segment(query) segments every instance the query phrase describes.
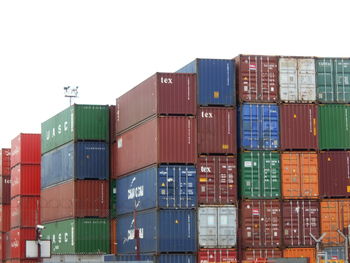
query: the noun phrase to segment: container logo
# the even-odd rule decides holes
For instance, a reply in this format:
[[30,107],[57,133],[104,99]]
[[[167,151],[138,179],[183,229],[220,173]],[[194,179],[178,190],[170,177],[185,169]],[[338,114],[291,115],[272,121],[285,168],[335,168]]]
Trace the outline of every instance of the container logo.
[[69,239],[69,235],[66,231],[65,233],[58,233],[56,238],[56,234],[53,234],[52,237],[52,243],[60,243],[58,244],[64,243],[68,243]]
[[[127,240],[131,240],[135,239],[135,229],[131,229],[129,230],[128,231],[128,236]],[[144,238],[144,228],[138,228],[139,232],[139,238],[142,239]]]
[[[62,124],[64,125],[60,124],[56,127],[53,127],[52,130],[50,130],[46,131],[46,139],[47,141],[55,137],[57,133],[57,135],[63,134],[61,133],[63,132],[67,132],[68,130],[68,121],[66,121]],[[70,128],[73,129],[73,126]],[[72,130],[71,131],[72,133]]]
[[255,216],[259,216],[260,214],[259,209],[252,209],[252,215]]
[[140,186],[139,186],[132,188],[128,189],[128,200],[140,197],[143,197],[144,195],[144,186],[142,185]]
[[212,172],[210,167],[202,166],[201,167],[201,172],[206,173],[211,173]]
[[201,113],[201,117],[204,118],[213,118],[214,116],[214,114],[210,112],[206,112],[202,111]]
[[173,84],[173,80],[174,79],[170,78],[161,77],[160,79],[161,83],[166,84]]
[[257,70],[257,68],[256,64],[249,64],[249,70]]

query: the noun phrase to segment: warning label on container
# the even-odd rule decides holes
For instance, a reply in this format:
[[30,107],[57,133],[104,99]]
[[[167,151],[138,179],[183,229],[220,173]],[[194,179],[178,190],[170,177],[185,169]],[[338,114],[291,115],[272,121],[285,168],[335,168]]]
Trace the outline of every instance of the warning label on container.
[[347,186],[347,192],[350,192],[350,186]]
[[244,167],[252,167],[252,161],[245,161],[244,163]]
[[117,144],[118,144],[118,148],[122,148],[122,138],[119,138]]
[[260,215],[259,210],[260,209],[252,209],[252,215],[255,216],[259,216]]
[[214,98],[219,98],[219,91],[214,91]]

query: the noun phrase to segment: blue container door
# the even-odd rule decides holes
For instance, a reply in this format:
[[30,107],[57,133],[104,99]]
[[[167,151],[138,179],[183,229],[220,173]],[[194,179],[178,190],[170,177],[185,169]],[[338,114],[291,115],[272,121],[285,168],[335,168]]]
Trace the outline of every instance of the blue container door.
[[260,109],[261,116],[260,118],[262,122],[261,129],[262,138],[261,145],[262,149],[270,150],[274,150],[278,148],[279,146],[279,113],[278,106],[276,105],[260,105],[261,107],[261,111]]
[[240,138],[241,143],[241,147],[245,149],[259,149],[259,136],[260,126],[259,113],[259,109],[258,105],[252,104],[243,104],[241,111],[241,123],[242,121],[241,128],[241,140]]

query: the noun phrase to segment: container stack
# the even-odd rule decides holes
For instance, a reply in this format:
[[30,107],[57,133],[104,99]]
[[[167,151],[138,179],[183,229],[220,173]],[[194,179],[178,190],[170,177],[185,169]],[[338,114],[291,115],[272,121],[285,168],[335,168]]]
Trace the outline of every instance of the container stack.
[[52,240],[52,254],[54,258],[58,255],[86,255],[90,261],[96,255],[110,253],[109,242],[109,181],[109,106],[97,105],[79,105],[75,104],[42,123],[42,145],[41,152],[42,172],[41,195],[41,216],[42,224],[46,227],[42,232],[43,238]]

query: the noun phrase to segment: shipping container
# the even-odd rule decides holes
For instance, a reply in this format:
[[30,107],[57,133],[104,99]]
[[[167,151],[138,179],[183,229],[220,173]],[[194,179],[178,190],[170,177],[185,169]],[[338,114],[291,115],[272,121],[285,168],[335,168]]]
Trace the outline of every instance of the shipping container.
[[6,238],[5,233],[0,232],[0,261],[3,262],[6,258]]
[[232,248],[236,246],[237,242],[237,231],[238,227],[237,218],[237,208],[233,206],[202,206],[198,208],[198,243],[200,247],[209,248]]
[[5,233],[5,244],[6,242],[5,249],[5,259],[10,259],[11,257],[11,240],[10,242],[11,238],[10,237],[11,231],[9,231]]
[[36,232],[35,228],[15,228],[10,230],[10,257],[13,259],[25,259],[26,257],[26,252],[25,254],[26,248],[26,240],[36,240]]
[[44,223],[45,229],[42,230],[43,239],[51,240],[51,252],[53,255],[64,254],[105,254],[110,252],[109,219],[85,218],[80,218],[78,219],[72,219],[45,224]]
[[238,258],[236,249],[218,249],[215,248],[211,249],[200,249],[198,252],[198,259],[197,263],[236,263],[238,262]]
[[195,252],[197,249],[197,235],[196,212],[193,210],[172,209],[160,210],[153,209],[140,212],[137,212],[135,220],[133,213],[118,217],[117,220],[117,234],[118,254],[131,254],[136,253],[135,225],[139,232],[140,253],[183,252]]
[[109,136],[109,107],[105,105],[80,105],[74,104],[41,124],[42,143],[41,152],[43,154],[71,141],[75,142],[80,140],[85,141],[103,141],[108,142]]
[[235,58],[237,74],[238,76],[236,81],[239,98],[239,102],[278,102],[279,85],[278,76],[278,56],[267,56],[245,55],[240,55]]
[[200,107],[198,110],[197,120],[198,134],[198,154],[233,154],[237,153],[237,136],[236,131],[237,127],[236,118],[236,109],[225,107],[226,108],[212,107]]
[[274,150],[278,149],[279,145],[279,107],[275,104],[242,104],[239,110],[240,111],[239,116],[240,119],[239,124],[239,148],[246,150]]
[[41,193],[40,206],[41,204],[41,219],[42,223],[46,223],[54,221],[60,221],[65,219],[87,217],[106,218],[109,214],[109,186],[108,181],[102,180],[72,180],[67,182],[43,189]]
[[282,225],[284,240],[284,246],[289,247],[314,247],[316,242],[311,238],[310,233],[318,238],[320,235],[320,214],[319,216],[320,209],[320,205],[318,201],[310,200],[288,200],[282,202],[282,214],[283,216]]
[[278,263],[309,263],[309,258],[302,258],[293,257],[289,258],[267,258],[267,263],[269,262]]
[[281,57],[279,60],[279,72],[280,96],[280,100],[284,102],[312,102],[316,101],[316,83],[315,58],[307,58],[285,57]]
[[346,58],[316,58],[316,70],[317,98],[319,102],[324,103],[350,103],[350,59]]
[[117,194],[117,190],[116,179],[110,179],[109,184],[109,218],[115,218],[117,214],[116,213]]
[[11,228],[22,227],[34,227],[40,223],[40,196],[34,197],[36,196],[17,196],[11,200],[11,213],[10,224]]
[[297,199],[301,198],[306,199],[317,199],[319,196],[319,183],[318,160],[318,154],[314,152],[283,152],[281,155],[282,183],[282,195],[283,199]]
[[281,144],[280,148],[283,150],[297,150],[299,149],[314,150],[318,149],[317,117],[317,105],[311,104],[280,104],[280,132]]
[[110,254],[112,254],[116,255],[117,253],[117,241],[116,237],[117,233],[117,220],[115,219],[110,219],[110,234],[109,232],[110,239]]
[[235,93],[236,93],[235,86],[235,60],[219,59],[202,59],[198,58],[193,61],[176,72],[183,73],[197,73],[197,104],[203,106],[219,105],[226,106],[234,106],[236,102]]
[[[323,248],[323,252],[327,255],[327,259],[329,260],[333,260],[331,262],[334,263],[338,261],[336,260],[340,260],[337,262],[341,263],[345,263],[345,250],[344,246],[339,246],[335,247],[325,247]],[[324,261],[320,261],[323,263],[324,263]],[[329,263],[331,263],[330,262],[326,262]]]
[[346,149],[350,149],[350,131],[349,127],[350,117],[350,105],[341,105],[332,104],[328,105],[319,105],[318,109],[319,143],[319,150],[327,150],[338,149],[342,150]]
[[116,106],[114,105],[110,105],[109,108],[109,141],[112,145],[112,143],[116,142],[117,133],[116,128]]
[[104,262],[118,262],[122,263],[126,262],[143,263],[196,263],[196,258],[195,254],[182,254],[175,253],[171,254],[161,254],[157,255],[147,254],[140,254],[139,257],[140,261],[137,260],[137,256],[135,254],[131,255],[105,255],[104,258]]
[[0,232],[8,232],[10,229],[11,210],[11,206],[8,204],[1,204],[0,207]]
[[249,247],[252,248],[267,248],[278,247],[282,245],[282,238],[281,234],[282,218],[280,206],[280,202],[277,200],[244,200],[241,204],[241,214],[240,223],[242,230],[241,236],[242,240],[242,246],[245,248]]
[[237,156],[200,156],[197,163],[198,185],[197,183],[198,201],[199,204],[214,205],[229,205],[236,204],[238,199],[237,196],[237,190],[238,186],[237,179]]
[[316,263],[316,251],[314,247],[310,248],[287,248],[283,250],[283,257],[288,258],[307,258],[310,260],[307,262],[312,263]]
[[254,261],[258,259],[277,258],[283,257],[282,256],[282,252],[280,249],[272,248],[263,248],[259,249],[255,248],[251,248],[243,250],[242,257],[243,260],[250,261]]
[[11,194],[11,181],[10,176],[0,176],[0,204],[10,204]]
[[117,137],[117,163],[116,167],[117,171],[117,176],[121,176],[154,164],[161,163],[167,163],[172,164],[176,163],[187,164],[192,164],[196,163],[197,150],[197,128],[195,117],[176,116],[167,117],[161,116],[148,121],[141,125],[122,134]]
[[241,198],[246,199],[271,199],[280,198],[281,194],[281,190],[280,159],[280,154],[276,152],[268,151],[251,151],[241,153],[240,158],[240,194]]
[[128,129],[153,116],[166,115],[196,115],[196,109],[197,105],[196,98],[196,74],[164,73],[156,73],[120,97],[116,101],[116,125],[118,134]]
[[41,169],[40,165],[17,165],[11,169],[11,178],[10,182],[11,188],[11,198],[19,195],[32,196],[40,196],[41,180]]
[[117,194],[116,200],[117,214],[118,215],[134,212],[134,210],[139,211],[153,208],[178,209],[194,209],[197,205],[197,194],[196,187],[197,181],[196,168],[192,165],[161,165],[159,166],[152,166],[142,170],[127,175],[117,180],[116,190]]
[[42,157],[41,170],[41,188],[45,188],[52,185],[73,179],[96,179],[105,180],[109,178],[109,145],[104,142],[78,142],[74,143],[72,142],[43,155]]
[[11,141],[11,167],[13,167],[20,163],[21,164],[40,164],[41,159],[40,154],[41,154],[40,150],[40,146],[41,134],[27,134],[21,133]]
[[2,148],[1,150],[0,148],[0,175],[4,176],[8,176],[10,175],[11,159],[11,149],[6,148]]
[[117,150],[117,143],[115,142],[111,144],[110,145],[110,160],[109,158],[110,164],[110,178],[116,179],[117,177],[117,173],[116,175],[117,169],[116,170],[117,164],[117,156],[116,158]]

